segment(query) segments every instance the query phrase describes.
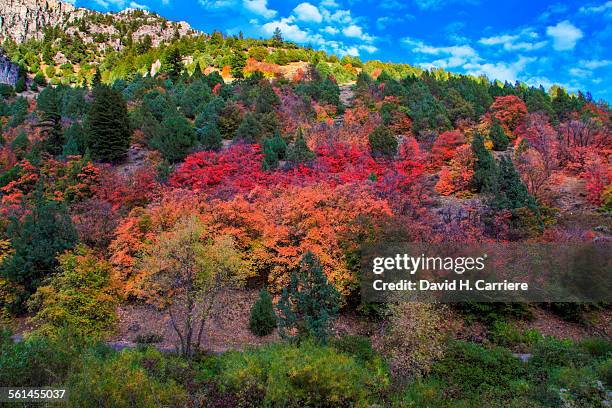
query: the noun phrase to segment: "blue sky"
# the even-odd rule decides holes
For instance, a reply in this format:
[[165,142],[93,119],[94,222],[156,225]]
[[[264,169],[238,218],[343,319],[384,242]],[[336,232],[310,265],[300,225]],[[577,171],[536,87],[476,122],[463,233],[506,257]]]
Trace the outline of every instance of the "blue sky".
[[76,0],[76,5],[104,11],[114,11],[129,7],[150,9],[172,20],[185,20],[195,28],[207,32],[217,29],[230,34],[236,34],[241,31],[247,36],[268,38],[277,26],[287,39],[338,54],[359,55],[364,61],[370,59],[408,63],[425,67],[441,67],[453,72],[485,74],[490,78],[511,81],[520,80],[532,85],[543,85],[546,89],[557,82],[571,91],[579,89],[591,91],[595,98],[612,99],[612,90],[607,80],[612,72],[612,1],[601,0],[592,2],[570,1],[561,3],[532,0],[489,1],[481,0],[321,0],[299,1],[257,0]]

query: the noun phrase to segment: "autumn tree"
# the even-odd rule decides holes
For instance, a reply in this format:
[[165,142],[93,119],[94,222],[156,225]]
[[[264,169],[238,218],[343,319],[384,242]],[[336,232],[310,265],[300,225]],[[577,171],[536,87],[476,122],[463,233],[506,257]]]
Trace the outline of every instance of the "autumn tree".
[[58,257],[59,273],[52,276],[44,286],[39,287],[37,291],[28,302],[29,310],[35,313],[32,321],[40,325],[36,330],[49,335],[55,335],[67,325],[75,332],[89,338],[98,338],[110,333],[116,320],[115,310],[117,301],[111,285],[111,265],[107,262],[96,257],[91,250],[83,246],[78,246],[75,250],[62,254]]
[[123,159],[126,155],[130,144],[130,140],[132,132],[127,110],[127,105],[121,93],[105,85],[99,85],[93,89],[93,101],[91,105],[87,119],[87,143],[93,158],[100,161],[114,163]]
[[440,164],[444,162],[447,162],[453,158],[458,147],[465,143],[465,136],[459,131],[446,131],[439,135],[434,142],[432,149],[432,159],[436,164]]
[[226,236],[210,239],[205,236],[204,224],[194,215],[182,219],[169,231],[161,233],[154,244],[147,249],[141,261],[141,270],[150,276],[144,280],[145,289],[149,294],[150,301],[157,304],[168,315],[173,328],[179,338],[181,355],[190,357],[196,352],[202,343],[205,325],[219,293],[226,287],[241,284],[246,277],[246,271],[240,254],[235,250],[233,240]]
[[329,284],[318,259],[314,254],[308,252],[304,255],[297,271],[293,273],[289,284],[283,291],[277,306],[279,314],[279,332],[281,337],[298,341],[311,338],[316,341],[325,342],[329,335],[330,325],[338,314],[340,303],[340,295],[333,285]]
[[511,133],[520,125],[527,114],[527,108],[524,102],[518,97],[514,95],[503,96],[497,97],[491,106],[491,110],[496,119]]

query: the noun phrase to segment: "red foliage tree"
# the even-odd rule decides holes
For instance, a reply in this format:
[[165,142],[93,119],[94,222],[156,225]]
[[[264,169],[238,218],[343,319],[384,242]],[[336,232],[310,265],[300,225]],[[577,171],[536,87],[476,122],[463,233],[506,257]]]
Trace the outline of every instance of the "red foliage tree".
[[503,96],[496,97],[490,109],[493,114],[510,133],[514,132],[516,128],[520,125],[527,114],[527,108],[524,102],[518,97],[514,95],[509,95]]

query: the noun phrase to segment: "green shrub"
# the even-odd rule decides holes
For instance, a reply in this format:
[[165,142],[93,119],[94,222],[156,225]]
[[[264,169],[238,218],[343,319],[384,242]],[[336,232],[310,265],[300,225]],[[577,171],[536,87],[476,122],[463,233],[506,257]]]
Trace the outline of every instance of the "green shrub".
[[444,319],[439,307],[430,303],[408,302],[400,302],[390,306],[390,312],[388,329],[381,341],[381,350],[387,356],[395,381],[399,383],[429,373],[433,363],[444,356],[447,334],[441,329]]
[[239,394],[244,390],[255,388],[262,397],[261,406],[288,407],[352,407],[367,406],[370,401],[388,385],[388,378],[380,360],[369,369],[350,356],[338,353],[334,348],[318,346],[310,342],[304,342],[299,346],[291,344],[276,344],[244,352],[230,352],[222,357],[222,370],[220,374],[220,381],[235,393]]
[[309,148],[304,139],[302,131],[299,128],[297,136],[296,141],[287,148],[287,161],[294,164],[305,163],[309,162],[315,159],[315,153]]
[[257,301],[254,304],[251,309],[249,325],[251,332],[258,336],[266,336],[272,333],[277,324],[275,314],[273,308],[272,300],[269,294],[266,290],[262,290]]
[[70,407],[88,407],[92,406],[105,407],[151,407],[155,406],[174,407],[183,407],[187,405],[187,394],[173,379],[159,379],[149,375],[145,369],[140,365],[141,354],[133,351],[124,351],[120,353],[102,355],[93,352],[89,352],[82,356],[76,370],[67,378],[66,386],[70,391],[69,400],[67,404]]
[[355,335],[345,335],[332,340],[331,345],[333,347],[340,352],[345,353],[352,356],[361,362],[366,362],[373,361],[377,355],[372,346],[371,340],[367,337]]
[[524,371],[521,361],[512,355],[510,351],[497,347],[487,349],[478,345],[461,341],[455,341],[450,343],[444,359],[434,365],[432,372],[433,375],[445,380],[451,388],[456,389],[460,397],[469,397],[492,391],[511,394],[514,381],[520,378]]
[[541,334],[535,330],[531,329],[527,329],[522,331],[517,328],[515,324],[502,321],[495,321],[491,326],[490,332],[492,341],[497,345],[513,349],[513,350],[521,352],[526,352],[531,346],[539,341],[543,338]]
[[389,128],[383,125],[379,125],[373,132],[368,135],[368,139],[371,152],[373,156],[393,157],[397,153],[398,141]]
[[28,303],[31,311],[37,312],[32,320],[41,326],[36,329],[43,333],[54,336],[66,325],[72,327],[75,333],[92,338],[102,337],[112,331],[115,320],[116,294],[111,288],[110,280],[112,267],[109,263],[96,257],[91,250],[83,246],[79,246],[73,251],[64,253],[58,257],[60,273],[54,275],[48,280],[46,285],[39,287]]

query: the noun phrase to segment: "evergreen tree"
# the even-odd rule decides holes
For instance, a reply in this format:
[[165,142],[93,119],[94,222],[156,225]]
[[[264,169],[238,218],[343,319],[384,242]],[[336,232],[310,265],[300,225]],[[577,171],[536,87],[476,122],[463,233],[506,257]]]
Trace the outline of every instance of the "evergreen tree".
[[[306,252],[297,271],[293,273],[288,287],[284,288],[277,306],[278,312],[278,321],[279,333],[282,338],[299,341],[310,338],[316,341],[324,343],[328,339],[330,326],[337,315],[339,310],[340,294],[333,285],[329,284],[318,259],[312,252]],[[293,331],[297,332],[295,336],[291,335]]]
[[98,67],[95,72],[92,81],[92,87],[94,88],[99,86],[102,84],[101,71],[99,67]]
[[14,251],[2,264],[0,268],[0,276],[24,288],[24,292],[12,306],[15,311],[19,311],[27,297],[32,294],[47,276],[55,272],[57,264],[56,257],[65,251],[73,248],[77,242],[77,234],[64,203],[55,200],[47,201],[44,197],[42,191],[42,183],[37,188],[35,204],[31,211],[21,220],[14,218],[10,222],[7,233]]
[[484,140],[481,134],[476,133],[472,141],[471,147],[476,159],[474,166],[474,173],[471,180],[472,186],[477,192],[490,192],[494,191],[497,177],[497,166],[494,158],[484,144]]
[[391,158],[397,153],[398,143],[396,138],[388,127],[384,125],[379,125],[373,132],[368,135],[370,149],[373,156],[381,156]]
[[244,78],[244,69],[246,65],[246,57],[242,51],[238,51],[233,53],[230,60],[231,73],[234,78]]
[[254,143],[261,138],[263,131],[261,124],[253,113],[249,112],[244,117],[242,122],[236,131],[235,138],[243,141],[247,143]]
[[283,38],[282,33],[279,27],[276,27],[273,33],[272,40],[272,46],[275,47],[279,47],[283,45]]
[[152,146],[160,151],[164,159],[171,163],[175,163],[181,161],[195,145],[197,138],[195,130],[188,120],[174,109],[170,109],[166,114],[164,119],[161,124],[161,132],[155,137],[151,141]]
[[284,160],[286,155],[287,145],[280,135],[280,133],[276,132],[273,138],[267,138],[262,141],[262,150],[264,154],[264,158],[262,166],[264,170],[269,170],[277,167],[279,160]]
[[493,144],[493,150],[498,151],[505,151],[509,144],[509,140],[505,133],[503,128],[496,119],[493,124],[490,131],[490,138]]
[[271,334],[276,326],[277,326],[276,315],[273,308],[272,300],[269,294],[266,290],[261,290],[258,299],[254,304],[251,309],[249,325],[250,331],[254,334],[261,337]]
[[64,143],[64,138],[61,120],[62,98],[62,88],[58,87],[46,87],[39,95],[37,99],[37,107],[39,119],[39,125],[46,137],[44,143],[44,147],[46,151],[53,155],[61,154]]
[[309,162],[315,159],[315,153],[311,150],[309,148],[303,136],[302,130],[299,129],[296,141],[287,148],[287,161],[294,164],[303,163]]
[[24,131],[21,131],[15,138],[11,143],[11,150],[15,153],[17,160],[21,160],[25,157],[27,153],[30,148],[31,144],[27,135]]
[[123,159],[126,155],[130,145],[131,130],[126,103],[121,93],[112,89],[105,85],[99,85],[93,89],[93,101],[90,107],[89,113],[87,121],[88,146],[94,159],[105,162],[117,162]]
[[175,81],[179,78],[183,69],[182,57],[179,50],[176,46],[170,48],[165,57],[164,62],[164,71],[168,74],[169,78]]
[[213,122],[208,124],[202,128],[197,131],[200,144],[206,150],[219,150],[222,146],[222,136],[219,130],[217,125]]
[[271,85],[266,81],[259,89],[256,100],[256,105],[255,112],[259,114],[274,113],[274,108],[280,104],[280,99],[273,89]]
[[63,147],[62,155],[65,157],[72,155],[83,155],[86,153],[87,145],[87,141],[84,135],[84,131],[82,125],[78,123],[74,123],[65,130],[64,136],[66,140],[66,143]]
[[515,168],[512,160],[506,157],[502,157],[499,164],[498,169],[497,180],[495,194],[493,201],[493,205],[500,209],[508,209],[513,210],[521,208],[527,208],[537,213],[538,209],[534,198],[529,193],[526,187]]

